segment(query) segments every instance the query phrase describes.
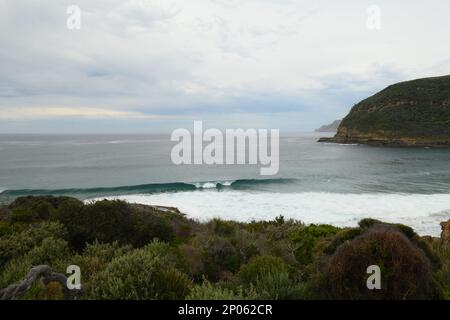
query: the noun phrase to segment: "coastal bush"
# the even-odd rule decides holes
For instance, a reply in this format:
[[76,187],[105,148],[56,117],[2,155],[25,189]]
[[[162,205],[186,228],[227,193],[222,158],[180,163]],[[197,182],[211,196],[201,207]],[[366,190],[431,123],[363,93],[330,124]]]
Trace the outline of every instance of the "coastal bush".
[[312,224],[312,225],[297,229],[296,231],[290,235],[290,240],[296,245],[295,252],[295,256],[298,262],[302,264],[310,264],[313,260],[313,250],[319,241],[324,238],[333,236],[338,233],[339,229],[335,227],[328,225],[316,225]]
[[270,300],[287,299],[291,299],[291,294],[293,290],[293,286],[287,271],[280,271],[276,272],[270,272],[259,275],[256,279],[252,284],[258,294],[258,299]]
[[360,228],[346,228],[340,230],[336,235],[321,242],[318,246],[319,246],[318,251],[323,254],[329,254],[327,255],[333,254],[340,245],[350,240],[351,240],[360,235],[364,231]]
[[257,282],[257,280],[269,274],[287,273],[288,269],[285,263],[281,258],[270,256],[256,256],[250,260],[247,264],[242,265],[239,274],[240,281],[244,284],[253,284]]
[[[172,212],[168,213],[144,206],[135,206],[119,201],[101,201],[87,205],[76,199],[65,197],[46,197],[21,197],[16,199],[8,208],[2,207],[3,213],[1,219],[28,220],[31,213],[32,219],[50,219],[55,222],[41,224],[64,226],[68,229],[67,233],[54,234],[55,238],[63,237],[68,239],[71,247],[81,253],[87,243],[98,241],[105,243],[110,243],[117,241],[119,245],[131,244],[136,247],[141,247],[148,243],[155,238],[173,242],[176,233],[182,236],[187,236],[190,231],[190,225],[183,215]],[[35,246],[39,244],[42,239],[52,234],[44,231],[40,234],[34,231],[40,224],[25,224],[21,222],[11,222],[7,220],[0,220],[0,270],[12,257],[24,254]],[[94,256],[86,255],[82,260],[96,270],[96,262],[103,267],[103,260]],[[23,215],[29,217],[26,219],[22,219]],[[22,229],[27,231],[18,232]],[[26,211],[27,215],[21,213]],[[78,259],[83,255],[78,255]]]
[[122,246],[117,242],[103,244],[96,242],[87,245],[86,247],[80,255],[77,255],[70,260],[70,264],[78,265],[82,271],[83,283],[89,285],[90,280],[97,274],[104,270],[113,259],[123,255],[131,251],[131,246]]
[[189,244],[181,244],[179,248],[183,265],[184,265],[187,273],[196,280],[201,280],[205,273],[205,264],[203,260],[202,251],[198,248]]
[[31,210],[35,216],[39,219],[48,219],[52,213],[55,209],[52,205],[45,201],[41,201],[43,200],[37,202],[32,205]]
[[192,283],[188,276],[175,268],[171,267],[159,269],[155,274],[155,277],[152,284],[156,294],[155,298],[162,300],[175,300],[184,299],[189,293],[191,289]]
[[211,225],[211,226],[213,233],[219,236],[226,237],[233,237],[236,231],[236,223],[234,222],[226,221],[219,219],[214,219],[208,224]]
[[248,261],[251,257],[265,253],[269,252],[269,250],[265,250],[268,246],[267,241],[264,235],[259,233],[254,232],[250,232],[245,229],[238,229],[235,234],[234,241],[236,249],[240,252],[244,261]]
[[125,202],[116,200],[112,201],[105,200],[85,205],[76,201],[72,202],[69,201],[61,205],[56,212],[55,218],[67,226],[69,232],[70,242],[73,247],[80,251],[85,247],[86,243],[97,241],[104,243],[116,241],[123,245],[130,244],[136,247],[141,247],[148,243],[155,238],[165,241],[172,241],[174,238],[174,230],[164,216],[149,215],[142,215],[130,205]]
[[63,196],[23,196],[15,199],[7,208],[12,209],[19,207],[26,208],[36,208],[40,206],[40,205],[44,203],[52,209],[56,209],[67,202],[77,202],[81,204],[83,202],[74,198]]
[[244,226],[248,231],[255,232],[262,232],[267,231],[268,227],[272,227],[281,228],[278,230],[287,230],[304,226],[303,222],[292,219],[287,220],[281,215],[270,221],[252,221]]
[[193,245],[202,250],[205,264],[205,270],[206,274],[213,279],[218,279],[223,271],[229,271],[234,272],[238,270],[242,261],[242,258],[239,253],[233,245],[228,239],[207,233],[199,235],[193,240]]
[[50,196],[42,196],[36,197],[28,196],[26,197],[20,197],[16,199],[13,203],[9,205],[12,218],[18,211],[27,212],[30,217],[32,217],[26,221],[30,221],[31,219],[44,220],[49,218],[51,214],[61,203],[70,199],[63,197],[59,198]]
[[[362,219],[357,228],[337,228],[326,225],[306,225],[294,220],[286,220],[281,216],[271,221],[241,223],[216,219],[207,223],[194,222],[175,210],[130,204],[120,201],[102,201],[86,204],[70,197],[21,197],[8,207],[0,207],[0,288],[22,279],[33,265],[48,264],[57,272],[65,273],[67,266],[73,264],[80,266],[82,273],[82,283],[86,299],[327,299],[450,299],[450,249],[448,244],[433,237],[421,237],[409,227],[398,224],[389,224],[373,219]],[[22,299],[63,299],[61,287],[53,283],[44,288],[37,282]],[[367,290],[367,266],[375,264],[381,267],[382,290]],[[13,221],[11,211],[23,209],[34,216],[30,221],[20,220]]]
[[[431,278],[432,274],[431,264],[425,253],[396,228],[384,225],[374,225],[359,236],[340,245],[334,254],[329,258],[323,271],[322,284],[322,294],[332,299],[417,299],[430,298],[429,294],[433,291]],[[368,276],[365,270],[372,265],[378,265],[381,270],[381,284],[382,290],[368,290],[366,283]]]
[[18,207],[11,210],[11,220],[14,222],[31,222],[34,218],[34,216],[32,210],[29,208],[22,208]]
[[4,220],[0,220],[0,238],[4,236],[10,235],[14,233],[17,233],[23,230],[24,229],[24,225],[20,223],[16,223],[9,221]]
[[287,263],[295,267],[298,265],[295,255],[295,250],[296,246],[290,239],[290,234],[294,233],[305,226],[301,222],[294,220],[285,220],[283,216],[280,216],[271,221],[261,222],[253,222],[243,225],[237,230],[233,239],[233,243],[243,257],[245,262],[251,258],[258,255],[266,255],[277,256],[281,258]]
[[418,235],[411,227],[401,224],[390,224],[382,222],[378,220],[369,218],[364,218],[366,219],[363,219],[358,223],[360,228],[364,230],[365,230],[377,225],[385,225],[392,226],[396,228],[410,239],[414,239],[418,237]]
[[303,225],[299,225],[292,220],[285,221],[283,218],[280,222],[274,224],[268,225],[264,233],[265,240],[264,247],[259,247],[260,251],[263,255],[268,255],[277,256],[283,259],[287,263],[294,265],[298,265],[297,260],[295,254],[296,247],[297,245],[290,239],[290,235],[305,227]]
[[368,229],[371,227],[372,227],[377,224],[381,224],[382,222],[379,220],[371,218],[364,218],[358,222],[359,227],[363,229]]
[[135,217],[134,219],[132,228],[134,229],[135,236],[131,243],[135,246],[139,247],[143,246],[148,243],[154,239],[158,239],[162,241],[171,242],[175,239],[175,231],[169,220],[164,216],[160,215],[158,216],[154,215],[150,215],[145,219],[141,217]]
[[8,221],[0,221],[0,238],[5,235],[12,233],[12,227],[10,222]]
[[30,225],[25,230],[15,233],[5,235],[0,238],[0,271],[10,259],[20,257],[28,252],[36,246],[39,246],[44,239],[51,237],[56,239],[65,238],[66,234],[64,226],[59,223],[51,222],[42,222],[34,225]]
[[169,297],[175,299],[183,299],[190,289],[190,282],[187,277],[174,269],[177,263],[176,257],[174,256],[170,246],[159,241],[154,241],[142,249],[136,249],[126,254],[113,259],[108,265],[105,270],[101,272],[91,281],[92,287],[91,294],[94,299],[157,299],[160,297]]
[[[60,264],[62,261],[67,260],[70,255],[70,250],[67,242],[61,239],[54,239],[53,237],[49,237],[42,240],[40,244],[36,246],[23,256],[15,258],[8,262],[0,276],[0,288],[4,287],[23,279],[31,268],[38,265],[48,265],[54,267]],[[65,273],[65,269],[58,271]]]
[[188,300],[239,300],[250,299],[252,300],[257,299],[256,291],[252,288],[246,290],[242,287],[238,287],[234,290],[224,287],[219,284],[213,284],[205,280],[202,284],[194,286],[189,294],[186,298]]
[[450,244],[446,244],[437,240],[433,244],[433,250],[439,258],[441,262],[440,268],[436,271],[435,276],[437,282],[442,291],[443,298],[450,301]]
[[432,263],[433,267],[438,268],[440,263],[439,257],[434,253],[429,243],[419,236],[411,227],[401,224],[397,224],[385,223],[378,220],[372,219],[362,219],[359,223],[361,229],[366,230],[372,227],[379,226],[387,226],[392,227],[396,229],[405,235],[409,239],[418,247],[423,250]]
[[302,298],[306,297],[306,287],[302,284],[290,277],[289,268],[287,264],[279,257],[267,256],[258,256],[253,258],[246,264],[242,266],[239,272],[239,278],[241,282],[245,287],[254,289],[257,299],[267,299],[271,300],[282,299],[289,299]]

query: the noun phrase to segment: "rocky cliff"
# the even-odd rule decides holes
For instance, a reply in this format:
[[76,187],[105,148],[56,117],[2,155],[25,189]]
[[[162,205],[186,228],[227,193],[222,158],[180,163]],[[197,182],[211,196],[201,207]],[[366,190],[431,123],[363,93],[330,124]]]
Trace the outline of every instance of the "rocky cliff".
[[317,132],[337,132],[338,129],[340,124],[341,124],[341,120],[335,120],[330,124],[321,126],[321,127],[315,130]]
[[319,142],[355,143],[392,146],[443,147],[450,147],[450,76],[437,77],[413,80],[392,85],[355,105],[341,123],[334,138],[321,138]]

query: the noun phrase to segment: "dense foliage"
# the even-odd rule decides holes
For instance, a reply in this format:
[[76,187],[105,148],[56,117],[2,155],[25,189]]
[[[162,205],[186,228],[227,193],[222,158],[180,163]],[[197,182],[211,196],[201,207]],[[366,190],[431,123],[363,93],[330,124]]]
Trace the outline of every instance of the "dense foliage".
[[[420,237],[408,226],[387,224],[373,219],[362,220],[357,228],[338,228],[327,225],[305,225],[300,222],[279,217],[272,221],[241,223],[216,219],[207,223],[196,222],[173,210],[163,210],[146,206],[129,204],[121,201],[101,201],[93,203],[84,203],[69,197],[23,197],[0,209],[0,289],[22,279],[32,266],[48,264],[57,272],[65,273],[67,266],[74,264],[81,267],[84,298],[91,299],[376,299],[450,299],[450,245],[437,238]],[[51,283],[44,287],[38,282],[22,299],[62,299],[62,291],[58,284]],[[381,267],[382,290],[367,290],[367,266],[375,264]]]

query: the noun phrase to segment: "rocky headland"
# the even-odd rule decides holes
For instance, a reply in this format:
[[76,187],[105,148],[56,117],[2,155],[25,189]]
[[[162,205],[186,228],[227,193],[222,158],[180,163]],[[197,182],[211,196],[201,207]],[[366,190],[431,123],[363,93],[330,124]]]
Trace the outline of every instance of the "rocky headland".
[[420,79],[394,84],[355,105],[350,112],[342,121],[335,136],[330,138],[321,138],[318,142],[328,142],[348,144],[363,144],[383,146],[414,147],[450,147],[450,76],[437,77]]

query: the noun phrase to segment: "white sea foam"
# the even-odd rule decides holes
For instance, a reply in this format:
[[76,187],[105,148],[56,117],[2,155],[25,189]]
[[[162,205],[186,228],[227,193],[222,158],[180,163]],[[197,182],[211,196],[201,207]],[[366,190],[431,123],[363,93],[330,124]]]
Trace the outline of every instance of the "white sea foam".
[[325,223],[340,226],[355,226],[359,220],[368,217],[394,223],[402,223],[413,227],[419,234],[438,236],[440,232],[440,222],[450,218],[450,194],[350,194],[312,192],[298,193],[279,193],[228,191],[220,192],[208,190],[202,191],[156,194],[152,195],[130,195],[113,197],[135,203],[177,207],[190,217],[201,221],[205,221],[218,217],[237,221],[270,220],[279,215],[300,220],[306,223]]
[[216,183],[212,182],[203,182],[199,183],[196,183],[195,185],[197,188],[208,189],[216,188]]
[[214,189],[216,188],[218,184],[222,184],[224,186],[231,186],[231,184],[235,181],[217,181],[215,182],[202,182],[194,183],[195,187],[201,189]]

